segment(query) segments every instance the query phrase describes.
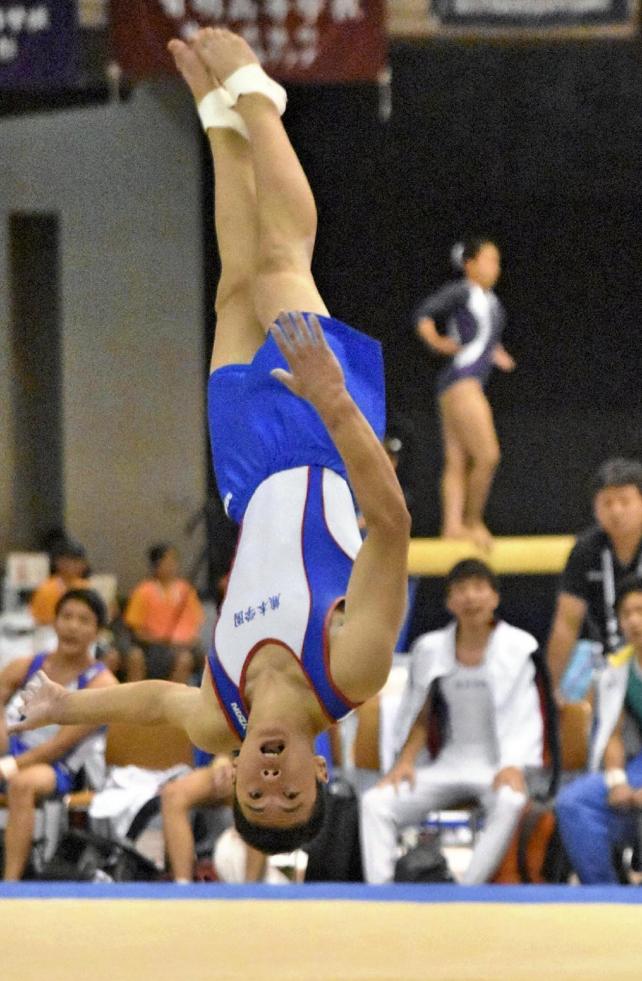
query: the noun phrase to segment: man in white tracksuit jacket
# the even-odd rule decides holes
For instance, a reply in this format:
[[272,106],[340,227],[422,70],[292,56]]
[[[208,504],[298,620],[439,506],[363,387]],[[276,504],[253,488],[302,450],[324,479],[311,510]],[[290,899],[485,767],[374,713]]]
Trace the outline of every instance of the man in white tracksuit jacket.
[[[448,808],[471,799],[479,801],[485,810],[485,827],[476,844],[463,881],[469,885],[490,880],[501,860],[528,797],[524,769],[543,766],[544,728],[534,655],[538,647],[536,640],[526,632],[494,618],[499,601],[498,585],[490,568],[478,560],[469,559],[457,564],[447,576],[447,607],[455,619],[447,628],[422,635],[413,646],[408,679],[395,724],[396,762],[389,774],[362,798],[362,843],[366,881],[377,884],[393,879],[399,831],[405,826],[419,824],[429,811]],[[416,767],[426,749],[430,751],[430,762]]]

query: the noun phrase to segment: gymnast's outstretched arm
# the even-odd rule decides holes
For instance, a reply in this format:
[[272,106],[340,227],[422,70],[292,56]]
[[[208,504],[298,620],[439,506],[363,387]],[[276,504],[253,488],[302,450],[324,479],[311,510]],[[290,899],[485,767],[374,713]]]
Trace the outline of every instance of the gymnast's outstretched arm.
[[142,725],[167,724],[182,726],[188,715],[196,709],[199,698],[199,689],[164,681],[154,680],[124,684],[111,688],[77,691],[70,691],[52,681],[42,672],[38,672],[33,684],[28,685],[23,696],[22,712],[26,719],[13,727],[11,731],[16,732],[52,724],[83,724],[134,723]]
[[281,315],[272,330],[273,337],[288,362],[290,373],[276,368],[272,373],[294,393],[308,400],[319,413],[346,466],[351,485],[366,522],[367,536],[356,558],[347,591],[344,624],[331,646],[330,658],[334,680],[352,701],[362,701],[374,695],[384,684],[389,672],[393,647],[402,622],[406,602],[408,549],[410,521],[402,491],[388,457],[372,429],[346,389],[342,369],[326,342],[317,317],[309,316],[310,328],[300,314]]
[[51,681],[41,670],[24,689],[22,711],[23,721],[12,727],[9,732],[19,732],[52,724],[67,725],[126,723],[141,725],[168,724],[184,729],[194,744],[212,752],[224,749],[224,743],[229,743],[229,736],[214,706],[207,705],[202,689],[165,681],[153,680],[124,684],[107,688],[71,691]]

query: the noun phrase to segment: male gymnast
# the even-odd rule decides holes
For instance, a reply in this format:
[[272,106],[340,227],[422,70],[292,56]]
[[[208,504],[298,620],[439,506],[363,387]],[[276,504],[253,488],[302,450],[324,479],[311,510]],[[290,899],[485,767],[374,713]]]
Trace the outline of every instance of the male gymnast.
[[[323,783],[328,780],[325,760],[314,752],[315,737],[383,687],[404,612],[410,520],[396,476],[380,441],[385,427],[383,368],[379,344],[330,317],[310,269],[316,230],[316,208],[309,184],[281,122],[286,92],[265,74],[245,40],[225,30],[204,28],[189,43],[170,41],[170,50],[195,99],[211,145],[215,177],[215,223],[222,268],[216,299],[217,322],[208,393],[209,426],[218,488],[229,515],[241,525],[237,552],[200,689],[154,679],[96,691],[68,692],[40,675],[26,695],[19,731],[51,723],[78,724],[134,721],[140,724],[170,723],[184,728],[194,744],[213,753],[239,750],[235,765],[235,817],[245,841],[265,852],[289,852],[315,835],[323,821]],[[362,545],[350,486],[366,523],[368,533]]]

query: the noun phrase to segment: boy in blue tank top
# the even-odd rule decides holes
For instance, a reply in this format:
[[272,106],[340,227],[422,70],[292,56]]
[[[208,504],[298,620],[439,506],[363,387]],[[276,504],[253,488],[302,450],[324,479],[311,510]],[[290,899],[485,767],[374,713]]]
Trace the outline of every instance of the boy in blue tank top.
[[94,660],[93,649],[100,631],[106,624],[107,613],[101,598],[91,589],[77,588],[66,591],[56,604],[54,624],[57,638],[56,650],[14,660],[0,672],[0,791],[7,796],[8,817],[4,839],[4,881],[17,881],[22,877],[30,855],[37,803],[52,796],[62,797],[71,791],[82,770],[90,786],[99,787],[104,777],[104,736],[92,725],[66,726],[54,725],[19,734],[6,734],[19,719],[23,693],[31,678],[39,675],[63,691],[102,690],[117,685],[117,680],[102,662]]
[[[281,122],[286,93],[263,72],[247,43],[226,30],[204,29],[189,43],[171,41],[170,50],[193,94],[212,149],[216,182],[216,230],[222,266],[216,301],[217,322],[209,387],[209,423],[218,488],[228,513],[241,524],[238,550],[200,690],[156,680],[129,684],[112,693],[64,693],[44,679],[25,706],[24,728],[59,722],[135,720],[140,723],[169,723],[184,727],[194,744],[212,752],[239,751],[235,766],[235,811],[238,829],[248,843],[265,852],[289,852],[314,835],[322,823],[325,761],[313,751],[316,736],[380,689],[385,682],[405,606],[409,517],[396,476],[380,441],[384,431],[383,374],[379,344],[330,317],[310,271],[316,228],[316,210],[310,187]],[[369,532],[361,546],[349,482]]]

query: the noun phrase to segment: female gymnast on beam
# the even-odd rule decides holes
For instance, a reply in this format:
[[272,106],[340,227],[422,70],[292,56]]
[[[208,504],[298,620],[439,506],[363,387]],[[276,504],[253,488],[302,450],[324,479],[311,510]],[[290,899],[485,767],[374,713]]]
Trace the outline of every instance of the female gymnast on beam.
[[[500,456],[499,445],[493,421],[492,411],[484,389],[493,366],[507,372],[515,370],[515,362],[500,343],[505,317],[504,308],[493,291],[500,274],[500,254],[496,245],[488,239],[476,238],[455,247],[452,261],[464,272],[462,278],[448,284],[422,302],[415,314],[416,332],[429,348],[448,361],[437,375],[437,392],[442,422],[444,465],[441,482],[442,506],[442,536],[449,538],[469,538],[486,551],[492,546],[492,537],[484,522],[484,511]],[[438,332],[442,325],[446,333]]]

